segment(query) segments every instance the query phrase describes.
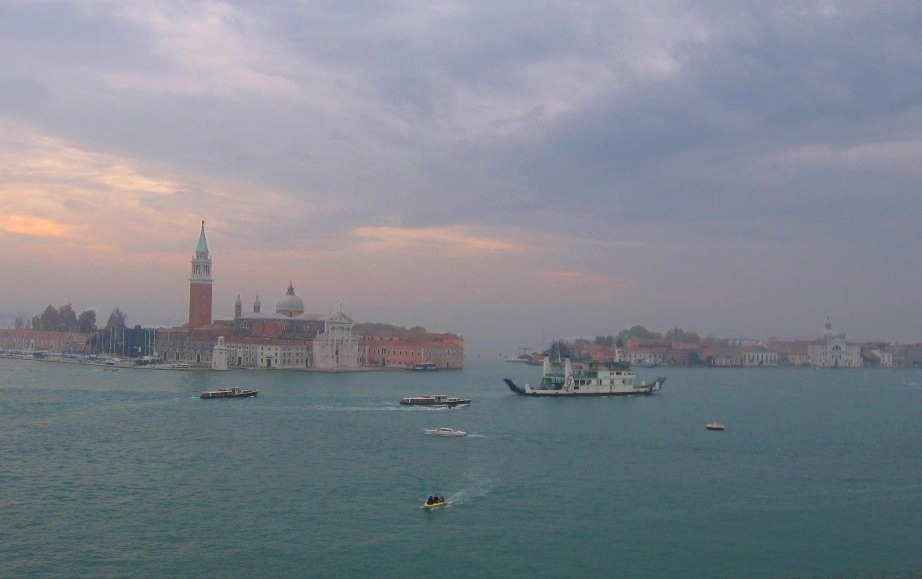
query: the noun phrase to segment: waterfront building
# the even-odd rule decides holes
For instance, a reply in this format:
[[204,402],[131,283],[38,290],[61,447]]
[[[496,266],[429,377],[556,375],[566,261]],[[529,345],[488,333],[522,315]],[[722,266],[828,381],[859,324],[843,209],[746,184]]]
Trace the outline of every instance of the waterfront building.
[[312,368],[329,370],[357,368],[359,364],[358,341],[352,331],[355,322],[341,310],[328,314],[306,313],[303,302],[290,283],[284,295],[277,301],[274,312],[262,312],[259,297],[254,300],[252,313],[244,313],[240,296],[235,300],[234,319],[215,322],[231,328],[231,336],[228,340],[228,361],[231,366],[266,368]]
[[157,347],[155,355],[163,361],[172,363],[183,362],[210,367],[213,363],[213,350],[217,343],[217,338],[226,333],[226,328],[204,327],[191,332],[187,326],[175,328],[159,328],[156,332],[156,341]]
[[0,349],[20,351],[45,351],[63,354],[90,354],[89,344],[93,334],[85,334],[74,332],[65,332],[37,330],[23,328],[21,329],[0,329]]
[[636,350],[624,348],[619,351],[619,359],[627,361],[636,366],[652,366],[662,364],[663,357],[661,353],[648,350]]
[[815,367],[863,367],[863,362],[860,345],[846,343],[845,332],[836,332],[832,330],[831,321],[827,318],[821,339],[808,347],[808,356],[810,364]]
[[885,345],[873,344],[865,344],[862,348],[862,357],[865,366],[876,367],[883,367],[890,368],[895,366],[894,357],[894,353],[892,349]]
[[817,342],[810,340],[770,340],[765,344],[773,351],[778,352],[779,358],[779,365],[794,366],[810,366],[809,351],[809,346]]
[[712,349],[707,358],[711,366],[720,367],[737,367],[742,366],[742,360],[739,348],[722,347]]
[[411,368],[418,363],[434,363],[438,369],[462,369],[464,361],[464,338],[451,333],[430,333],[421,328],[408,329],[382,324],[363,324],[355,332],[360,335],[358,352],[360,364],[367,366],[399,368]]
[[762,346],[745,346],[742,350],[742,356],[741,358],[742,366],[756,367],[761,366],[778,366],[778,353],[770,350]]

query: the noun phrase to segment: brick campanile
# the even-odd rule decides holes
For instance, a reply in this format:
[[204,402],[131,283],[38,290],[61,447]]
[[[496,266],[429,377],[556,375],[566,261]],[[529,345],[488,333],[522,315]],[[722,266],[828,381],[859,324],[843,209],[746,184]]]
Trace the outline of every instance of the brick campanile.
[[212,321],[212,261],[209,255],[205,233],[203,219],[198,243],[192,263],[192,273],[190,279],[189,329],[210,325]]

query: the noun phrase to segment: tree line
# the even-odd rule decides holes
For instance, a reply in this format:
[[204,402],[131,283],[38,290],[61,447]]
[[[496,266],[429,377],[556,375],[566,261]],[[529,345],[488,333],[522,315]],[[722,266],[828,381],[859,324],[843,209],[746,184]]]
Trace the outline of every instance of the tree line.
[[635,325],[628,329],[624,329],[615,336],[611,335],[605,336],[597,336],[595,342],[600,345],[613,346],[620,348],[624,346],[625,341],[630,339],[647,340],[666,340],[687,343],[698,343],[702,340],[697,333],[691,332],[686,332],[679,328],[675,328],[668,330],[665,334],[649,330],[641,325]]
[[[78,314],[70,303],[57,307],[49,304],[41,314],[35,315],[30,319],[20,316],[15,319],[14,324],[15,329],[30,329],[43,331],[70,332],[89,334],[98,332],[96,311],[92,309],[87,309]],[[111,313],[104,331],[120,330],[124,328],[128,317],[117,306]]]
[[72,305],[68,303],[57,308],[52,305],[48,305],[41,314],[35,315],[29,320],[21,316],[17,317],[14,322],[14,328],[19,329],[29,329],[45,331],[91,333],[97,331],[96,312],[92,309],[84,310],[78,315]]

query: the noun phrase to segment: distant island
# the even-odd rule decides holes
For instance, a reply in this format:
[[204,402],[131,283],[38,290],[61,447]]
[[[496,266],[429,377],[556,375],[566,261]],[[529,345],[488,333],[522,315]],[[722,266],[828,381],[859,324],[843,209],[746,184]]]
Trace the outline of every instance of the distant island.
[[776,367],[787,366],[854,368],[862,367],[903,368],[922,367],[922,343],[904,344],[881,342],[857,343],[847,341],[844,332],[834,331],[828,317],[823,330],[817,338],[801,340],[761,340],[701,338],[698,334],[675,328],[661,334],[638,324],[615,335],[556,341],[549,347],[530,352],[525,348],[519,356],[508,360],[539,363],[545,355],[553,357],[569,357],[575,361],[625,360],[636,366]]
[[462,369],[464,362],[464,339],[451,332],[433,333],[418,325],[408,329],[396,325],[376,323],[357,324],[340,306],[336,311],[308,311],[290,281],[286,292],[264,310],[258,293],[246,311],[240,294],[233,303],[233,315],[215,317],[213,311],[213,287],[216,282],[203,220],[190,267],[188,322],[179,327],[157,328],[128,327],[126,314],[116,307],[110,314],[105,328],[97,328],[95,310],[86,310],[78,315],[72,305],[47,306],[43,312],[29,319],[17,316],[11,329],[0,330],[0,355],[82,361],[104,359],[137,366],[224,370],[231,368],[348,371],[377,368],[411,369],[418,365],[436,369]]

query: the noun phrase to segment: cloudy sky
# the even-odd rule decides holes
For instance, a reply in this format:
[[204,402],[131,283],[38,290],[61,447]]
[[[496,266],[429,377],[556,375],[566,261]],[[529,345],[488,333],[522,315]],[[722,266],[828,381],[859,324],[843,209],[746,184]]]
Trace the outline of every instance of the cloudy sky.
[[96,309],[103,320],[118,305],[133,324],[179,325],[187,318],[190,263],[203,218],[215,269],[215,315],[230,315],[238,292],[247,310],[258,292],[263,304],[273,304],[291,281],[310,312],[343,310],[357,319],[461,333],[472,351],[509,352],[553,338],[610,334],[637,323],[659,332],[674,327],[713,336],[814,338],[828,317],[854,340],[922,341],[922,10],[918,0],[534,1],[350,0],[209,1],[171,0],[0,0],[0,313],[34,315],[50,304]]

